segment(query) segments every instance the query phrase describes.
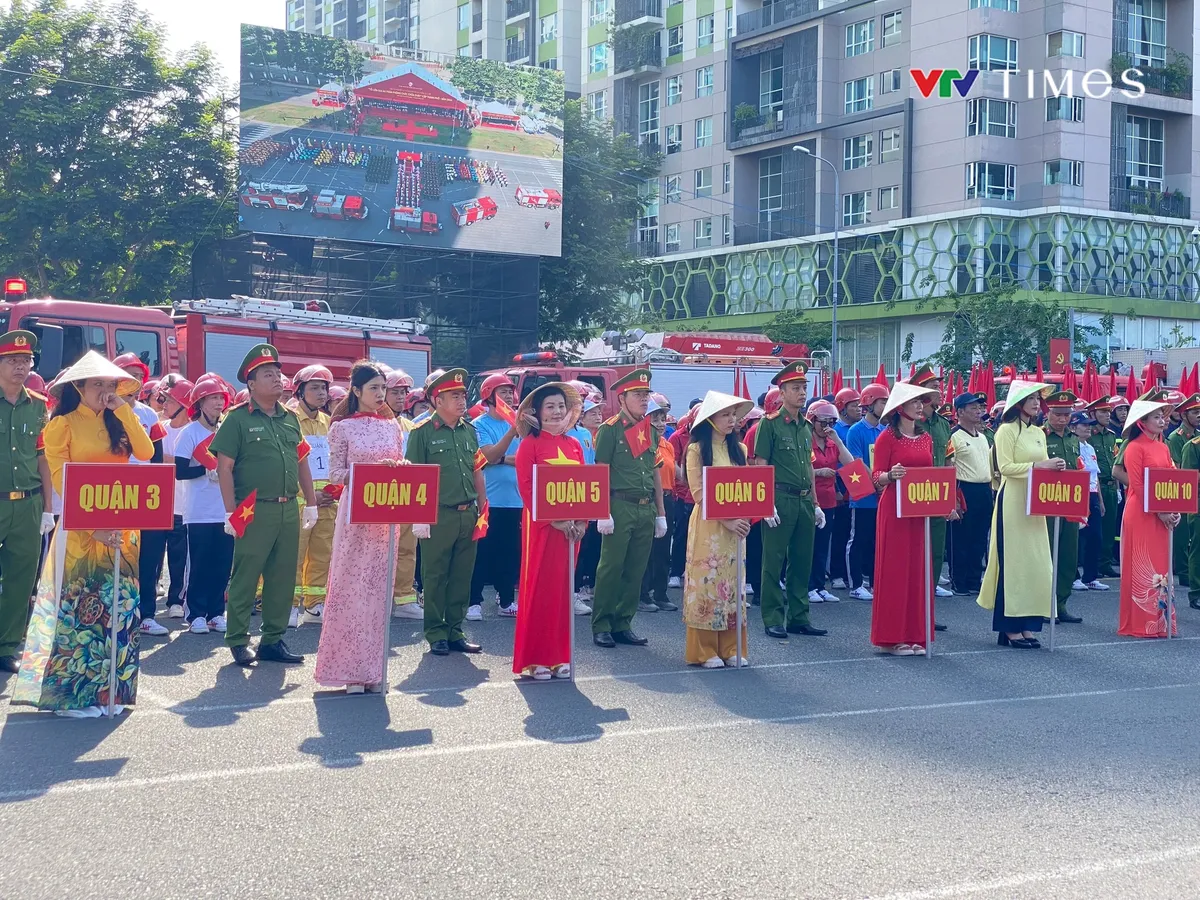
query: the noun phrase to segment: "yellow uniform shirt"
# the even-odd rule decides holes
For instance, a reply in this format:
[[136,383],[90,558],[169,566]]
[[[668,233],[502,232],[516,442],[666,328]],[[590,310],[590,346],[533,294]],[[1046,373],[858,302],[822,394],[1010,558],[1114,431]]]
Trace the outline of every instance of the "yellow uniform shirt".
[[955,428],[950,435],[950,445],[953,449],[953,461],[959,481],[970,483],[991,483],[993,478],[991,446],[982,430],[974,437],[962,428]]

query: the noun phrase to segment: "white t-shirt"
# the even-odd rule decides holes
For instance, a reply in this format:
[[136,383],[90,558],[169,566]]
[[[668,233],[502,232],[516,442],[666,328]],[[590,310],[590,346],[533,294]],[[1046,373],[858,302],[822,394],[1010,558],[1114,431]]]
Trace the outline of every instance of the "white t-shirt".
[[[178,427],[167,424],[165,428],[166,434],[163,440],[163,462],[173,465],[176,452],[177,441],[180,433],[190,426],[190,422],[182,426]],[[174,496],[174,509],[176,515],[182,515],[186,504],[186,498],[192,483],[176,480]]]
[[1096,453],[1093,447],[1087,441],[1079,441],[1080,452],[1079,456],[1085,470],[1090,473],[1090,493],[1099,493],[1099,476],[1100,472]]
[[[177,486],[186,486],[182,507],[176,506],[177,513],[182,512],[184,524],[219,524],[224,522],[225,510],[218,482],[210,481],[206,475],[184,482],[176,481]],[[212,434],[200,421],[193,421],[179,431],[174,440],[171,462],[177,456],[189,459],[191,467],[203,470],[202,466],[193,458],[194,449]]]
[[[136,416],[149,436],[152,428],[159,420],[158,414],[148,405],[135,400],[133,404],[133,408]],[[131,464],[144,464],[149,461],[140,460],[131,455],[129,460]]]

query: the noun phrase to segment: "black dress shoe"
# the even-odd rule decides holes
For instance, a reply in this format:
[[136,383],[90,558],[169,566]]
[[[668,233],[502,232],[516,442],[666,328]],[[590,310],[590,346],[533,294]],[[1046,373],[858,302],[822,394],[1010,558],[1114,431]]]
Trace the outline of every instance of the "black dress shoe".
[[808,624],[800,625],[787,625],[786,632],[790,634],[799,634],[811,636],[824,636],[828,634],[827,630],[817,628]]
[[784,627],[780,626],[768,626],[765,630],[767,636],[779,639],[787,639],[788,633]]
[[944,632],[948,630],[948,626],[941,624],[935,622],[934,627],[935,632]]
[[1040,641],[1036,638],[1024,638],[1025,643],[1031,647],[1035,649],[1040,649],[1041,647]]
[[611,632],[598,632],[593,634],[593,641],[595,645],[604,648],[614,648],[616,643]]
[[450,651],[449,646],[449,642],[446,640],[437,640],[430,643],[430,653],[434,655],[444,656],[448,655]]
[[0,658],[0,671],[15,674],[19,673],[20,665],[20,659],[16,656],[5,656]]
[[273,661],[283,663],[304,663],[303,655],[292,653],[281,639],[280,640],[271,644],[260,644],[257,650],[257,656],[259,660]]
[[465,638],[461,638],[448,642],[448,648],[453,651],[463,653],[474,654],[481,653],[482,649],[481,645],[467,641]]
[[1058,623],[1075,624],[1082,623],[1082,618],[1071,614],[1064,610],[1058,612],[1057,621]]
[[1200,599],[1194,600],[1189,601],[1190,608],[1200,610]]
[[230,648],[234,664],[245,667],[254,664],[258,658],[255,652],[245,645]]
[[648,639],[639,636],[629,630],[617,631],[612,633],[612,639],[615,643],[636,646],[642,646],[648,644]]
[[656,602],[657,609],[661,611],[676,611],[680,608],[677,605],[666,599]]

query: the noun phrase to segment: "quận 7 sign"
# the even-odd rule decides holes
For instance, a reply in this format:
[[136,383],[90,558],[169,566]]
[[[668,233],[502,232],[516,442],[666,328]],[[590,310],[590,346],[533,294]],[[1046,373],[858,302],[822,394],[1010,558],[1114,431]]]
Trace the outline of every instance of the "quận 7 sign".
[[955,467],[921,467],[906,469],[906,474],[896,485],[897,517],[902,518],[948,517],[955,509],[957,494],[957,480]]

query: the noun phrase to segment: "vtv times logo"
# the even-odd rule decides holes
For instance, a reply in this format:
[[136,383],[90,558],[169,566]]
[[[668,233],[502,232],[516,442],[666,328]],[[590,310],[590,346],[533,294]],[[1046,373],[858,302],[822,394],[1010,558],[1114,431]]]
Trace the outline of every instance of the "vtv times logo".
[[[1023,73],[1012,70],[999,70],[1003,80],[1003,98],[1011,99],[1013,88],[1013,77],[1024,75],[1026,99],[1085,96],[1092,99],[1105,99],[1116,89],[1128,99],[1138,99],[1146,93],[1144,85],[1139,79],[1144,75],[1140,69],[1130,68],[1121,73],[1119,81],[1123,87],[1118,87],[1113,77],[1107,70],[1095,69],[1080,73],[1070,69],[1059,73],[1044,70],[1027,70]],[[910,68],[910,75],[917,90],[925,99],[929,99],[936,93],[939,98],[950,99],[956,92],[959,97],[966,98],[979,78],[980,70],[972,69],[964,73],[954,69],[934,69],[926,70]],[[1081,93],[1077,93],[1076,75]]]

